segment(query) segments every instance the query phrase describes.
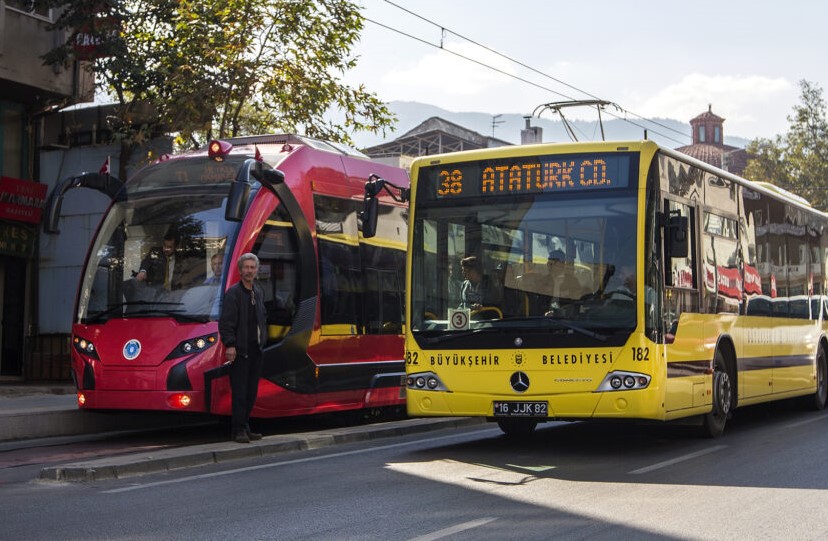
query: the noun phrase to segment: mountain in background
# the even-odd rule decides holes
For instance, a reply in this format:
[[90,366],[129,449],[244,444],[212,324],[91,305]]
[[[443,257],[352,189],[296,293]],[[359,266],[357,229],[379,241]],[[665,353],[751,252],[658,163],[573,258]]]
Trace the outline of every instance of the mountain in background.
[[[520,144],[520,134],[526,123],[524,116],[519,114],[503,114],[497,118],[494,130],[492,115],[487,113],[463,112],[453,112],[423,103],[403,101],[393,101],[388,104],[389,108],[398,118],[395,132],[389,132],[384,136],[363,132],[352,135],[357,148],[366,148],[396,139],[431,117],[439,117],[484,135],[496,138],[514,144]],[[670,149],[691,144],[692,140],[689,122],[684,122],[671,119],[655,119],[651,121],[634,118],[627,120],[614,118],[604,112],[603,119],[606,140],[644,140],[646,128],[648,138]],[[560,120],[533,117],[530,125],[543,127],[543,142],[569,142],[570,138]],[[569,120],[580,141],[601,140],[601,130],[597,121]],[[743,148],[747,146],[749,139],[725,135],[725,144]],[[554,114],[547,111],[546,115]]]

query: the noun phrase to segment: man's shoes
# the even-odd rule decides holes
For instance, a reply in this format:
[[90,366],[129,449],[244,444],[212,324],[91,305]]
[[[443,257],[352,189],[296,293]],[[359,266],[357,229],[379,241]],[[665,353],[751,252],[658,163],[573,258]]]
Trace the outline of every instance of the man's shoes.
[[250,441],[252,441],[261,440],[264,436],[260,433],[253,432],[249,430],[248,429],[247,434],[247,435]]
[[246,431],[242,430],[243,431],[237,431],[233,437],[233,441],[240,443],[250,443],[251,439]]

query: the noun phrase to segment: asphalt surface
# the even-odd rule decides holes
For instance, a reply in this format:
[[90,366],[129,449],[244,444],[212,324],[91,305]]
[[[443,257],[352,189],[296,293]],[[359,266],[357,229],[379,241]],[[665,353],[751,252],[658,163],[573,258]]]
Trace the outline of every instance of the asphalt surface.
[[[330,428],[318,431],[266,436],[261,440],[245,444],[228,441],[155,450],[63,464],[45,466],[40,473],[40,480],[60,482],[77,482],[125,478],[147,474],[272,455],[279,453],[324,448],[340,444],[419,433],[484,423],[482,418],[436,418],[432,419],[409,419],[354,426]],[[105,413],[82,411],[77,408],[74,388],[70,385],[0,385],[0,443],[34,439],[97,433],[148,430],[214,421],[212,417],[161,413],[141,413],[123,412]]]

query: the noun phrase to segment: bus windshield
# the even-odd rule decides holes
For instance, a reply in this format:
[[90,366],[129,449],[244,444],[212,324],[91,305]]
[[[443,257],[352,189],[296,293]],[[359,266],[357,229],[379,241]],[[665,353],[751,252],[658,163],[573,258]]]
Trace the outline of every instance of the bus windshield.
[[239,225],[223,219],[227,190],[223,187],[197,191],[172,190],[150,193],[115,203],[106,216],[90,252],[80,289],[77,318],[80,323],[101,323],[113,318],[130,317],[172,317],[180,321],[206,321],[217,318],[224,274],[221,270],[227,266],[225,247]]
[[600,342],[612,335],[629,334],[636,325],[636,198],[634,189],[623,189],[612,192],[569,194],[544,194],[488,197],[484,200],[470,198],[466,201],[438,201],[418,206],[413,231],[411,297],[411,329],[417,339],[435,343],[445,340],[462,340],[464,336],[474,336],[473,341],[488,333],[509,336],[502,329],[518,330],[524,335],[569,335]]

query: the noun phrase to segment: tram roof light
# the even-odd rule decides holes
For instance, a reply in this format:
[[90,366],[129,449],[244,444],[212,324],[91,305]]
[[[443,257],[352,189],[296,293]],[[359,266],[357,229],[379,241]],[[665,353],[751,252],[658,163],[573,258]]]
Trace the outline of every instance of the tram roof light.
[[212,140],[208,146],[208,156],[215,161],[223,161],[225,157],[229,154],[233,147],[231,143],[220,140]]

